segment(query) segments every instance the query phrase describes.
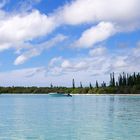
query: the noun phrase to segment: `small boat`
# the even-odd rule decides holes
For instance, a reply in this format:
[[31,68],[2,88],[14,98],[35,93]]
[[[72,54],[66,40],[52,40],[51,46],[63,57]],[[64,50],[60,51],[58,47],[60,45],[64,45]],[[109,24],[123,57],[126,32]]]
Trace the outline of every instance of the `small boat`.
[[68,93],[67,95],[68,97],[72,97],[72,95]]
[[48,94],[54,97],[72,97],[72,95],[68,93],[69,94],[63,93],[59,93],[55,92],[57,93],[50,93]]

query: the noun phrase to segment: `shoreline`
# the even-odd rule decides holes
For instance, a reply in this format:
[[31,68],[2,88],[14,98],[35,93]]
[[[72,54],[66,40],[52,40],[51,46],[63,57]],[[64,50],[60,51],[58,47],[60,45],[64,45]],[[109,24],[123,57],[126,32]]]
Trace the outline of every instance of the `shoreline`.
[[[140,94],[117,94],[113,93],[115,94],[71,94],[69,95],[75,96],[79,95],[84,96],[84,95],[91,96],[89,95],[96,96],[140,96]],[[49,95],[49,93],[34,93],[36,94],[32,93],[1,93],[0,95]]]
[[116,93],[112,94],[113,93],[109,94],[70,94],[73,95],[93,95],[98,96],[102,95],[101,96],[105,95],[106,96],[108,95],[111,96],[109,95],[114,96],[120,95],[119,96],[123,95],[130,96],[128,95],[134,96],[132,95],[136,96],[136,95],[140,96],[140,94],[114,94]]

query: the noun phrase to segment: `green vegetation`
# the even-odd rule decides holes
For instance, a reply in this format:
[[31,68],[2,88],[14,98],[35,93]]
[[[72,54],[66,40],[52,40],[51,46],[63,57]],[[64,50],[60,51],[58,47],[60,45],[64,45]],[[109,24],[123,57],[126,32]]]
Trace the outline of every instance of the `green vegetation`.
[[79,87],[76,87],[75,85],[75,81],[76,80],[72,79],[72,87],[58,87],[54,86],[51,82],[50,87],[14,87],[0,87],[0,93],[12,93],[16,94],[21,93],[25,93],[42,94],[42,93],[46,94],[51,92],[64,93],[82,94],[140,94],[140,73],[127,74],[123,72],[123,73],[118,76],[118,80],[115,80],[115,74],[113,73],[110,74],[110,82],[108,86],[104,81],[99,85],[98,81],[97,80],[94,87],[90,82],[88,87],[83,87],[82,83],[81,81]]

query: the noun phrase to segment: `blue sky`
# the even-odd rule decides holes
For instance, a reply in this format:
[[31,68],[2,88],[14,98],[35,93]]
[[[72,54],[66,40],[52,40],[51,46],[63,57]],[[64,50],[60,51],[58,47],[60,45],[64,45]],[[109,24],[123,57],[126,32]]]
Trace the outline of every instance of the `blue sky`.
[[118,73],[126,72],[130,73],[134,72],[139,72],[140,66],[140,16],[139,12],[140,4],[139,0],[124,0],[123,2],[119,0],[61,0],[57,1],[47,0],[2,0],[0,3],[0,78],[0,85],[5,86],[49,86],[51,82],[55,85],[64,86],[71,86],[71,81],[74,77],[78,86],[81,80],[85,86],[91,82],[94,86],[96,79],[100,82],[104,81],[108,82],[109,78],[109,73],[113,72]]

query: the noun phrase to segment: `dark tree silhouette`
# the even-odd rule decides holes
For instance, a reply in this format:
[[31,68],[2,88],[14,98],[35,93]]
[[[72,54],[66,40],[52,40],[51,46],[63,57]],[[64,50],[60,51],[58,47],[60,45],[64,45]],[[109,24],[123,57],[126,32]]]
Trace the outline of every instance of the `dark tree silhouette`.
[[83,88],[82,82],[80,82],[80,88]]
[[91,89],[93,88],[91,82],[89,85],[90,90]]
[[96,82],[96,88],[99,88],[99,85],[97,79]]
[[75,80],[73,78],[72,83],[73,90],[75,87]]

